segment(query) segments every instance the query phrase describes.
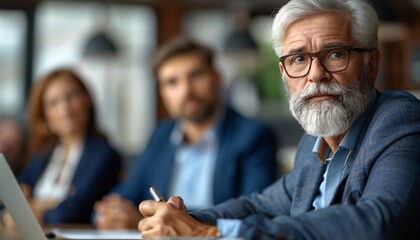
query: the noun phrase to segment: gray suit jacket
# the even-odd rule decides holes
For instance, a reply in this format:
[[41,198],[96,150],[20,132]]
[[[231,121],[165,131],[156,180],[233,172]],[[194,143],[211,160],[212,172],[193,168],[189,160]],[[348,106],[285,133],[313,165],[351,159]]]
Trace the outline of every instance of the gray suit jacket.
[[299,145],[293,171],[283,177],[260,193],[256,193],[225,202],[211,209],[194,212],[193,216],[204,223],[216,224],[218,218],[241,219],[239,235],[247,239],[270,239],[280,237],[291,239],[420,239],[420,101],[407,93],[399,91],[392,91],[384,93],[379,93],[372,110],[367,118],[358,141],[358,148],[352,161],[348,163],[341,181],[333,198],[333,203],[324,209],[313,210],[312,203],[317,195],[325,168],[312,151],[316,138],[305,134]]

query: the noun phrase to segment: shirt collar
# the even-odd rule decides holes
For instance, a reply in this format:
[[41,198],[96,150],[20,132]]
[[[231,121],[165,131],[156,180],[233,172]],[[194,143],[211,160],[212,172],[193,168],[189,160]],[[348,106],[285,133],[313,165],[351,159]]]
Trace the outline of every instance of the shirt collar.
[[[368,106],[364,112],[359,116],[351,126],[340,143],[339,146],[346,149],[350,151],[355,151],[357,146],[358,140],[362,131],[365,122],[368,116],[372,109],[377,97],[377,92],[373,89],[371,92],[371,98]],[[312,152],[317,154],[319,159],[324,162],[325,153],[328,147],[327,143],[325,141],[322,137],[318,137],[314,145]]]

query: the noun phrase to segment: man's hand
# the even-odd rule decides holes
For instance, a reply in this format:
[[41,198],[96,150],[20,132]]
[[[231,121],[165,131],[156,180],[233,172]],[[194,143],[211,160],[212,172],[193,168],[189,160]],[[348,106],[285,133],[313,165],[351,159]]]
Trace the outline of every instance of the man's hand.
[[217,237],[217,227],[204,224],[201,223],[192,217],[187,213],[185,205],[183,204],[183,200],[179,197],[172,197],[166,202],[159,202],[150,200],[141,202],[139,206],[139,209],[141,213],[145,218],[139,222],[138,227],[139,231],[141,232],[143,237],[166,236],[184,236],[207,237]]
[[136,228],[138,223],[142,218],[142,217],[137,210],[135,205],[130,201],[124,199],[120,196],[116,194],[112,194],[103,198],[102,200],[97,202],[94,208],[96,213],[94,221],[95,226],[99,229],[119,229]]

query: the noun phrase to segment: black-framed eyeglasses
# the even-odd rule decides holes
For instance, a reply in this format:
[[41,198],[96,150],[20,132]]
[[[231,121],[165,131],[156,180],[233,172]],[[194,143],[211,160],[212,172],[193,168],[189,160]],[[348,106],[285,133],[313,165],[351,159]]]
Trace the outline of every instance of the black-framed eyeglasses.
[[350,56],[350,51],[360,52],[359,53],[372,51],[371,49],[365,48],[354,48],[350,46],[344,46],[342,47],[333,47],[322,50],[318,52],[312,53],[306,53],[304,52],[288,54],[289,55],[281,56],[279,59],[283,66],[288,76],[292,78],[298,78],[305,77],[310,71],[313,59],[317,57],[324,69],[330,73],[334,73],[346,70],[349,64]]

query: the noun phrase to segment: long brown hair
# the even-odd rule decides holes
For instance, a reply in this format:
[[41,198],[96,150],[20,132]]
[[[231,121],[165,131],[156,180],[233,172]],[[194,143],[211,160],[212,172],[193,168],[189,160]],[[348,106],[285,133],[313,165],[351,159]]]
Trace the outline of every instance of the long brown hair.
[[28,110],[29,114],[28,120],[29,124],[29,155],[37,154],[37,153],[44,149],[51,149],[56,144],[58,137],[49,131],[44,113],[44,106],[43,99],[46,90],[50,84],[58,79],[65,78],[79,86],[82,92],[89,98],[91,105],[86,132],[95,134],[100,136],[104,136],[99,131],[97,127],[94,107],[91,95],[83,81],[73,70],[61,68],[63,69],[57,69],[49,73],[35,83],[31,91],[28,104],[29,108]]

